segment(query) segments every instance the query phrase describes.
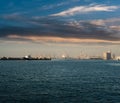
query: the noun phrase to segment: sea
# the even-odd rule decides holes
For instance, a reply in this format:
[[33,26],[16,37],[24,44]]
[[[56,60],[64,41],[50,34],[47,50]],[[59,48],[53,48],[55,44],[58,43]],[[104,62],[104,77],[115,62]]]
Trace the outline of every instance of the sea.
[[1,59],[0,64],[0,103],[120,103],[120,61],[116,61],[108,60],[109,61],[101,60],[14,60],[2,61]]

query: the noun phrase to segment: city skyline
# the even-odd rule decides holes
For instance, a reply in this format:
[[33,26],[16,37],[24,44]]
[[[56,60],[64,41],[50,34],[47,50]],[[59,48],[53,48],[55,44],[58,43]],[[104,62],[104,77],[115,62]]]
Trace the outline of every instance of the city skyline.
[[101,56],[103,52],[111,50],[110,51],[119,56],[120,54],[120,47],[119,49],[120,41],[120,1],[107,0],[103,1],[99,0],[65,0],[67,1],[61,0],[28,0],[30,1],[24,0],[19,1],[17,0],[8,1],[10,0],[1,1],[0,8],[0,57],[5,56],[11,56],[15,57],[18,56],[22,56],[30,54],[34,56],[45,55],[50,56],[66,54],[66,55],[70,55],[73,57],[79,56],[79,55],[83,54],[91,56]]

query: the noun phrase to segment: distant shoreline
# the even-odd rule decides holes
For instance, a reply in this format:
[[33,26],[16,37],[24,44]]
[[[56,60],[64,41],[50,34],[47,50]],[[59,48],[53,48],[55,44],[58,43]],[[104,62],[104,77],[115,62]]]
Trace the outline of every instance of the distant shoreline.
[[27,58],[1,58],[0,60],[4,61],[9,60],[51,60],[51,58],[39,58],[41,59],[37,58],[29,58],[31,59]]

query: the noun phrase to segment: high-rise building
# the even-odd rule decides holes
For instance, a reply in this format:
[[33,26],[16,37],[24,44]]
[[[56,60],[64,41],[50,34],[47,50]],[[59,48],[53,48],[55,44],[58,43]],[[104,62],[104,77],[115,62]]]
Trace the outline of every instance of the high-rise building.
[[107,53],[106,51],[103,55],[103,57],[106,61],[107,60],[113,59],[111,57],[111,52],[109,50]]

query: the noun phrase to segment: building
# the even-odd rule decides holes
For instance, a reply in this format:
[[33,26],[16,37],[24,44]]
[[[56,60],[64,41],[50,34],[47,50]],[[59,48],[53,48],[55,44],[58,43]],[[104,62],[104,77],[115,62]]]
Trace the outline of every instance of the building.
[[23,58],[26,59],[32,59],[31,55],[27,55]]
[[108,60],[112,59],[111,56],[111,52],[109,50],[107,53],[106,51],[103,55],[104,60]]
[[116,58],[115,54],[113,54],[112,57],[113,60],[117,59]]
[[119,56],[115,58],[117,59],[115,60],[120,60],[120,56]]

